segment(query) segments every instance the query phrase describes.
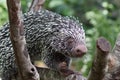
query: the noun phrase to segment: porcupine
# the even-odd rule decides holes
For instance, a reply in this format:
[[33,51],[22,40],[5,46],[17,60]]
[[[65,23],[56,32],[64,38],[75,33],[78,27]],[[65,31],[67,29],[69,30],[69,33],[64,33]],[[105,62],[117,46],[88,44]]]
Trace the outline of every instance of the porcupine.
[[[82,55],[86,53],[87,50],[85,40],[85,33],[81,24],[78,20],[72,19],[68,17],[64,17],[56,13],[43,9],[40,10],[36,12],[28,12],[23,15],[24,22],[25,28],[25,34],[27,45],[27,46],[31,60],[33,61],[38,60],[43,60],[43,62],[50,68],[59,71],[64,74],[64,70],[68,70],[69,72],[70,57],[82,57]],[[14,57],[12,45],[9,36],[10,32],[9,31],[9,23],[6,23],[0,30],[0,74],[2,78],[2,80],[10,80],[12,75],[13,77],[17,72],[17,67],[15,63],[15,59]]]

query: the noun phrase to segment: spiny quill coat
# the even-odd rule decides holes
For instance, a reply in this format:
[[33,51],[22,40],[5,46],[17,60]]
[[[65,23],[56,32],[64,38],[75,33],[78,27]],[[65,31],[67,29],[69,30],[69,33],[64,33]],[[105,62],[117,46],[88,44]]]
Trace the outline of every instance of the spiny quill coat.
[[[68,17],[63,17],[60,15],[44,9],[42,9],[37,12],[29,12],[25,14],[24,15],[25,34],[27,45],[27,49],[28,47],[29,54],[33,62],[38,59],[40,60],[40,59],[44,61],[44,62],[49,68],[60,71],[63,74],[68,73],[64,71],[67,71],[71,73],[73,72],[67,68],[69,68],[70,61],[70,57],[81,57],[87,50],[85,42],[85,34],[82,25],[76,20],[72,19]],[[13,77],[17,72],[17,67],[15,64],[15,59],[14,57],[12,45],[9,36],[9,24],[5,24],[1,30],[0,28],[0,72],[2,79],[3,80],[10,80],[12,75]]]

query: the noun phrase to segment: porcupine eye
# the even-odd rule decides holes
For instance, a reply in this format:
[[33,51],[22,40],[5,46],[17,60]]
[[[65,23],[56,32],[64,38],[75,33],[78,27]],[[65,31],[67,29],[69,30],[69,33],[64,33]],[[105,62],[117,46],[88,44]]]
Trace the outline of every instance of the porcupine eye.
[[75,42],[74,38],[70,37],[69,36],[66,40],[66,48],[70,50],[74,47],[75,43]]
[[74,40],[71,38],[67,40],[67,45],[70,46],[72,45]]

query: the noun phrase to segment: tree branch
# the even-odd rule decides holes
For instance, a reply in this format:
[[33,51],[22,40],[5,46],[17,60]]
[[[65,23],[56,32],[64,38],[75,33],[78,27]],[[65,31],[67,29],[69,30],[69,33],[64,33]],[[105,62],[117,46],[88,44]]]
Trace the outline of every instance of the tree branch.
[[93,62],[92,68],[90,74],[88,78],[88,80],[102,80],[104,77],[106,72],[105,69],[106,71],[107,59],[110,49],[110,47],[111,47],[108,41],[103,38],[99,38],[97,41],[97,52],[95,58]]
[[24,34],[24,27],[23,23],[22,14],[20,0],[7,0],[7,5],[9,14],[10,30],[10,37],[13,47],[16,60],[20,75],[21,75],[21,80],[38,80],[39,78],[39,76],[36,69],[31,63],[28,53],[26,46],[26,42]]
[[116,42],[111,54],[110,54],[108,62],[108,72],[103,80],[120,80],[120,33],[117,38]]
[[67,76],[69,77],[64,77],[61,75],[60,74],[58,71],[51,70],[47,68],[43,68],[37,67],[37,69],[39,73],[40,74],[41,74],[40,80],[88,80],[86,78],[79,74],[74,74]]
[[35,12],[42,8],[43,3],[44,5],[45,0],[32,0],[31,7],[30,5],[29,11],[31,11]]

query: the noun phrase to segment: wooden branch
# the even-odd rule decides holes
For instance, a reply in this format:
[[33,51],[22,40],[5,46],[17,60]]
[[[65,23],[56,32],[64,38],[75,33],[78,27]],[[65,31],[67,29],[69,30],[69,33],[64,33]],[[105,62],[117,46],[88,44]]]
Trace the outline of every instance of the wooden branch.
[[39,74],[37,72],[36,68],[31,64],[30,60],[26,46],[26,42],[24,34],[24,27],[23,23],[22,14],[20,2],[20,0],[7,0],[7,5],[9,14],[10,30],[10,37],[13,47],[16,60],[20,75],[21,75],[21,79],[19,80],[39,80]]
[[108,72],[103,80],[120,80],[120,34],[119,34],[116,41],[115,45],[111,54],[110,55],[108,62]]
[[45,0],[32,0],[31,7],[30,5],[29,11],[31,11],[35,12],[42,8],[43,3],[44,5]]
[[69,77],[63,77],[62,74],[61,76],[59,72],[52,70],[51,70],[47,68],[41,68],[37,67],[37,69],[39,73],[40,74],[41,74],[40,80],[86,80],[86,78],[79,74],[74,74],[67,76]]
[[[112,52],[112,55],[115,55],[117,59],[118,62],[119,60],[119,63],[120,63],[120,34],[119,34],[116,41],[115,45]],[[120,65],[120,64],[119,64],[119,67]]]
[[[57,71],[46,68],[36,67],[38,71],[38,72],[40,75],[40,80],[88,80],[86,78],[79,74],[74,74],[67,76],[69,77],[64,77]],[[19,78],[21,76],[17,75],[16,76],[18,79],[16,80],[19,80]]]
[[111,47],[108,41],[103,38],[99,38],[97,41],[97,52],[95,58],[93,62],[92,68],[90,74],[88,78],[88,80],[102,80],[104,77],[106,72],[105,69],[106,71],[107,59],[110,49],[110,47]]

